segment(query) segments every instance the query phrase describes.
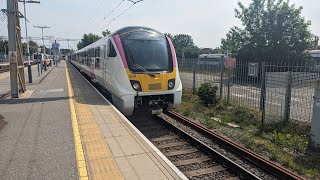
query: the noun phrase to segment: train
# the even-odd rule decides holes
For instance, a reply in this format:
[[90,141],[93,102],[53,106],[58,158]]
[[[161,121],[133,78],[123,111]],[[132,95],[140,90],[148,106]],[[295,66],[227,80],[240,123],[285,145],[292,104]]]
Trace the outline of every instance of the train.
[[319,72],[320,68],[320,50],[311,50],[307,52],[309,53],[311,57],[313,62],[314,62],[314,65],[313,70]]
[[44,66],[49,67],[51,64],[52,60],[50,55],[41,53],[35,53],[31,56],[33,57],[31,58],[33,61],[41,63],[44,68]]
[[202,54],[200,55],[199,55],[197,64],[209,65],[220,66],[222,65],[220,64],[224,62],[224,59],[228,58],[228,56],[224,54]]
[[177,106],[181,103],[182,91],[182,84],[180,78],[175,50],[171,39],[163,34],[151,28],[138,26],[131,26],[120,29],[105,37],[69,55],[68,58],[73,65],[110,94],[112,103],[126,116],[130,116],[137,110],[147,111],[152,114],[159,114],[165,111],[168,111]]

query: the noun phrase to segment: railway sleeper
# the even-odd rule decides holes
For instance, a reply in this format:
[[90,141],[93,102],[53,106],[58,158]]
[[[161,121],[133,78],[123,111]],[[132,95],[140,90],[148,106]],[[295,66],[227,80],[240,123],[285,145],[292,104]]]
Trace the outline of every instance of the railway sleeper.
[[160,149],[172,147],[180,146],[189,144],[189,143],[184,141],[180,141],[178,142],[174,142],[160,145],[156,146]]
[[180,137],[177,135],[166,135],[166,136],[150,139],[154,142],[163,141],[177,139]]
[[210,167],[208,168],[200,169],[192,171],[187,172],[183,173],[188,177],[200,176],[201,175],[210,174],[219,172],[224,171],[227,169],[220,165],[217,166]]
[[139,127],[139,130],[143,132],[154,131],[152,132],[157,132],[164,129],[162,128],[164,127],[157,125],[153,126],[149,126]]
[[192,164],[196,163],[203,162],[210,160],[211,160],[211,158],[207,156],[201,156],[201,157],[184,160],[181,160],[173,162],[174,165],[176,166],[180,166]]
[[163,153],[164,155],[168,157],[180,155],[189,154],[196,152],[200,151],[199,150],[195,148],[191,148],[191,149],[182,150],[167,152]]

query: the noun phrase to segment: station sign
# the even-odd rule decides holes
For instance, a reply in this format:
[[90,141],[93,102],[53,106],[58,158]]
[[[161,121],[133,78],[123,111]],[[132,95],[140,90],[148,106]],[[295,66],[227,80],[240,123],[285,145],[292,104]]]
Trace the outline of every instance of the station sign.
[[224,65],[226,69],[227,68],[231,69],[236,67],[236,58],[229,58],[225,59]]
[[259,64],[257,63],[249,63],[248,66],[248,76],[254,77],[258,77],[259,73]]
[[16,63],[17,61],[17,52],[15,51],[9,51],[8,55],[9,53],[9,62],[12,63]]

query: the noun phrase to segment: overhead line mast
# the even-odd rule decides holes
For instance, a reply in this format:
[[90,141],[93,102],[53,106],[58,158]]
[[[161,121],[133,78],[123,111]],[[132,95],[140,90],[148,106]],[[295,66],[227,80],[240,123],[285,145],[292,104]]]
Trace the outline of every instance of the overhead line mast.
[[43,51],[44,55],[46,52],[45,49],[46,51],[45,47],[44,40],[43,36],[44,38],[43,33],[43,29],[50,28],[52,27],[44,26],[33,26],[36,28],[41,28],[42,32],[42,35],[43,47],[44,50]]
[[[19,18],[24,18],[24,16],[19,12],[18,5],[18,0],[7,0],[7,9],[1,10],[6,13],[8,17],[8,51],[10,66],[10,75],[11,97],[14,98],[18,98],[19,96],[19,92],[25,92],[26,90],[25,78],[24,73],[24,63],[22,51],[21,37],[21,33],[20,22]],[[20,89],[19,87],[20,84]]]

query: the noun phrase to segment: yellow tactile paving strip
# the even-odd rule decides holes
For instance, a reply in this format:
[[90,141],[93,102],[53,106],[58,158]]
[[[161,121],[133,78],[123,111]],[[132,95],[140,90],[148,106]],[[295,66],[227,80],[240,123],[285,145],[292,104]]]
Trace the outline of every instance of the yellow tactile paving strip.
[[[105,144],[104,137],[100,131],[99,127],[95,120],[94,116],[90,108],[86,103],[85,99],[82,97],[73,96],[73,91],[71,92],[74,99],[70,99],[74,105],[76,116],[76,121],[73,126],[78,128],[74,128],[75,139],[77,160],[78,161],[79,177],[81,179],[89,178],[90,179],[123,179],[123,178],[113,158],[110,148]],[[78,158],[78,153],[79,155],[83,154],[86,166],[86,173],[82,173],[81,165],[79,167],[79,161],[82,162],[82,157]],[[70,88],[72,90],[72,86],[68,74],[67,67],[66,69],[68,82],[69,92],[70,96]],[[79,131],[79,135],[80,139],[76,143],[76,136],[77,132],[75,131]],[[77,145],[80,141],[82,153],[79,147],[79,153],[78,151]]]
[[83,150],[82,145],[79,128],[77,120],[74,102],[73,97],[73,93],[72,86],[70,80],[68,70],[66,66],[66,75],[68,87],[69,102],[71,115],[72,124],[73,130],[75,147],[77,164],[78,170],[79,179],[81,180],[85,180],[89,178],[88,177],[86,163]]

